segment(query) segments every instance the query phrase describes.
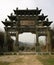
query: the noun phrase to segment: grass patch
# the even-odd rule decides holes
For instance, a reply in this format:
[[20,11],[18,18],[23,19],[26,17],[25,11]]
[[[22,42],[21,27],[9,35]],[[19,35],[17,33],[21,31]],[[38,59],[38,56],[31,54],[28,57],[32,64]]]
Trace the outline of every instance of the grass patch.
[[7,62],[1,62],[0,60],[0,65],[9,65],[9,63]]
[[54,65],[54,56],[46,55],[42,56],[38,56],[38,60],[40,60],[43,64],[44,65]]

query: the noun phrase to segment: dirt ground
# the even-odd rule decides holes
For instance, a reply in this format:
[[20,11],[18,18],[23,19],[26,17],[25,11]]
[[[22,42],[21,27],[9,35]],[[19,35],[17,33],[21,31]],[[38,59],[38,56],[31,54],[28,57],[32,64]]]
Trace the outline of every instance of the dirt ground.
[[0,61],[5,62],[9,62],[10,64],[8,65],[44,65],[38,60],[36,55],[8,55],[6,56],[0,56]]

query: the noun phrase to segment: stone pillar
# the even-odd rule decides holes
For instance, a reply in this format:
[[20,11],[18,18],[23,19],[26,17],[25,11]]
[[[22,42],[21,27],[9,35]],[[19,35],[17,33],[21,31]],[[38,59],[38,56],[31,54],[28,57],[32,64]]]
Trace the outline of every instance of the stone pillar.
[[4,52],[8,52],[8,47],[7,42],[8,38],[7,40],[7,34],[8,34],[6,30],[4,34],[4,39],[3,50]]
[[36,49],[35,47],[36,51],[36,52],[40,52],[40,47],[38,37],[38,31],[36,31]]
[[47,32],[47,36],[48,44],[48,50],[50,53],[51,49],[51,39],[50,30],[48,28]]
[[16,32],[16,36],[15,45],[15,51],[19,51],[19,40],[18,42],[19,38],[18,39],[19,35],[19,27],[20,23],[18,15],[16,17],[16,30],[15,28]]
[[36,45],[38,45],[38,32],[36,30]]
[[36,42],[35,47],[35,51],[38,52],[40,51],[40,47],[38,37],[38,25],[39,27],[38,22],[38,14],[35,19],[36,31]]
[[18,37],[18,31],[16,31],[16,35],[15,46],[14,51],[19,51],[19,46],[18,39],[19,35]]
[[48,40],[46,35],[46,52],[48,52]]

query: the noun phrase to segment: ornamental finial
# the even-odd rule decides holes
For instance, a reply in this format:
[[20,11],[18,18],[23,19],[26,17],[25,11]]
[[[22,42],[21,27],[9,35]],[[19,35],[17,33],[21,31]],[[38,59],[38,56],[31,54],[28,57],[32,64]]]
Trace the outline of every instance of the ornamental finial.
[[15,9],[18,10],[18,7]]
[[5,19],[5,22],[7,22],[7,19]]
[[28,8],[25,9],[28,10]]
[[38,7],[36,7],[36,10],[38,10]]

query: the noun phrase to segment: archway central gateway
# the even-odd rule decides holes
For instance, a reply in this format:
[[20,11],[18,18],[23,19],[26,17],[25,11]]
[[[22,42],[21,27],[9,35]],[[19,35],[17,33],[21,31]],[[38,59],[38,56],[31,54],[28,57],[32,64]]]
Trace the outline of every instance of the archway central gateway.
[[8,51],[8,47],[6,46],[7,40],[7,35],[14,36],[16,37],[16,40],[14,49],[15,51],[19,51],[18,35],[20,35],[18,34],[25,32],[30,32],[36,34],[36,38],[35,51],[38,52],[37,48],[40,49],[40,47],[38,39],[39,36],[46,36],[47,38],[47,42],[46,49],[47,53],[49,51],[51,51],[51,39],[50,35],[51,37],[50,31],[51,33],[51,30],[49,26],[52,22],[48,22],[50,21],[46,18],[48,17],[43,15],[45,14],[40,15],[41,9],[39,10],[38,8],[30,10],[28,8],[25,10],[18,10],[18,9],[17,7],[15,11],[14,9],[14,16],[11,12],[11,15],[7,17],[11,20],[8,21],[6,18],[4,23],[2,20],[2,22],[5,26],[5,33],[6,31],[4,41],[4,47],[5,51]]

